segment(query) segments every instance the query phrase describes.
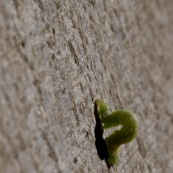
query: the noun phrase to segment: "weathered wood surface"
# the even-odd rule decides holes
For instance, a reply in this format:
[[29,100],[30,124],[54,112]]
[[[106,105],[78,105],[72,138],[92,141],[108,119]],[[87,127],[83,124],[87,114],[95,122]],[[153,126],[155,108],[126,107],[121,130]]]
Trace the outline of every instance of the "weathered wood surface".
[[[7,173],[62,173],[91,173],[106,172],[131,173],[172,173],[173,167],[173,49],[173,0],[130,0],[114,0],[110,1],[100,0],[88,0],[84,1],[74,0],[0,0],[0,7],[0,173]],[[105,161],[101,161],[96,151],[94,128],[95,130],[94,101],[98,97],[106,100],[112,108],[128,108],[137,114],[140,122],[140,131],[136,140],[122,147],[121,160],[118,166],[108,169]]]

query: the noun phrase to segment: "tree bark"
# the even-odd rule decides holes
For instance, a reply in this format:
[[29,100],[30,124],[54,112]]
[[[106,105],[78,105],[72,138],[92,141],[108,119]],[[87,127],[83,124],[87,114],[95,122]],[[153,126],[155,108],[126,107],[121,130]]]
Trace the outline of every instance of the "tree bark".
[[[151,1],[133,0],[129,1],[125,0],[120,1],[90,0],[85,1],[75,0],[54,0],[50,1],[40,0],[0,0],[0,7],[0,172],[5,173],[81,173],[115,172],[122,173],[132,172],[137,173],[172,173],[173,167],[173,62],[173,0],[155,0]],[[96,138],[95,133],[96,122],[94,111],[94,102],[98,97],[107,101],[112,109],[125,108],[132,110],[139,119],[140,127],[138,137],[132,142],[121,147],[121,156],[120,163],[108,169],[105,160],[100,160],[95,142]]]

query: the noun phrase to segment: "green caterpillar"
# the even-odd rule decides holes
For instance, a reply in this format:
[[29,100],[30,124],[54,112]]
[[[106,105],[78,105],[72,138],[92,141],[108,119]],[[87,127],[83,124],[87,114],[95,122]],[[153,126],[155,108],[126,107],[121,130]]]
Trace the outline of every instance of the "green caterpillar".
[[122,125],[122,128],[120,130],[116,130],[109,136],[105,138],[105,140],[109,156],[107,161],[110,167],[111,166],[117,164],[119,161],[119,151],[120,145],[127,143],[133,140],[136,136],[139,128],[138,121],[134,114],[128,110],[122,109],[120,109],[111,113],[110,112],[109,107],[103,100],[97,99],[96,102],[96,112],[101,122],[103,130],[104,129],[105,129],[117,126]]

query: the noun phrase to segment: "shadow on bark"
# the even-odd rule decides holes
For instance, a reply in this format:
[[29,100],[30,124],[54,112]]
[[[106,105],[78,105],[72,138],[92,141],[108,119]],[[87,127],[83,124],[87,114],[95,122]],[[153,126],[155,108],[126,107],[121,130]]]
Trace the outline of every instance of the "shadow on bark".
[[95,132],[95,144],[97,151],[97,153],[99,157],[101,160],[105,160],[106,164],[107,164],[108,168],[110,168],[109,164],[107,162],[108,156],[109,158],[107,147],[105,141],[103,137],[103,130],[102,125],[97,112],[96,106],[95,104],[95,109],[94,109],[95,111],[94,112],[96,121]]

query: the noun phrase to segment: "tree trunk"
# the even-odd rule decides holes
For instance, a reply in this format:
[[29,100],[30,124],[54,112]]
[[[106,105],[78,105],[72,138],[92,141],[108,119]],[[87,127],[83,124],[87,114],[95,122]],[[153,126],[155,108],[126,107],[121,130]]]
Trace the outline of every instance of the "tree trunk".
[[[100,172],[137,173],[172,173],[173,167],[173,50],[173,0],[167,0],[130,0],[114,0],[110,1],[100,0],[88,0],[84,1],[76,0],[1,0],[0,5],[0,173],[96,173]],[[96,98],[105,99],[112,109],[125,108],[132,110],[137,116],[140,124],[139,134],[134,141],[121,147],[121,155],[119,164],[114,166],[109,169],[105,161],[100,158],[95,144],[96,138],[95,130],[96,124],[94,109],[94,103]]]

